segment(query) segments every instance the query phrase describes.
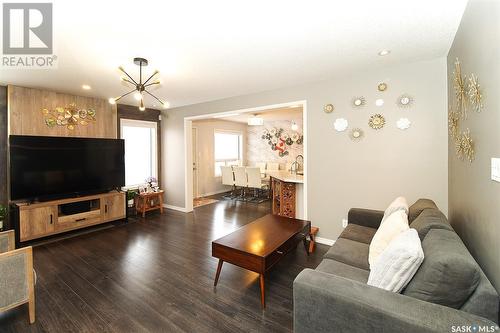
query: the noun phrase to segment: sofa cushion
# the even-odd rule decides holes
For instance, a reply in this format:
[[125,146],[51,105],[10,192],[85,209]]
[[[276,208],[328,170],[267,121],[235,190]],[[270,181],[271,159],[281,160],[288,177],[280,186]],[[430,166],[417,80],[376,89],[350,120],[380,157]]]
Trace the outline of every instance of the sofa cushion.
[[444,229],[448,230],[453,231],[453,229],[442,212],[437,209],[430,208],[422,211],[420,215],[410,224],[410,227],[416,230],[421,240],[423,240],[427,234],[431,229]]
[[418,217],[423,210],[431,208],[435,209],[439,209],[436,205],[432,200],[428,199],[418,199],[414,204],[409,207],[408,218],[410,224]]
[[385,249],[393,239],[399,235],[400,233],[409,229],[408,222],[407,214],[402,210],[398,210],[391,214],[380,226],[377,230],[369,246],[369,255],[368,259],[370,266],[374,264],[378,257]]
[[337,260],[343,263],[367,270],[369,269],[368,260],[368,255],[369,245],[364,243],[359,242],[343,238],[338,238],[329,250],[324,256],[324,258]]
[[340,262],[332,259],[324,259],[320,264],[316,269],[316,270],[327,273],[364,283],[368,282],[369,271]]
[[379,256],[374,265],[370,266],[371,270],[369,275],[368,284],[379,288],[398,293],[407,285],[420,266],[424,258],[424,254],[422,248],[420,239],[415,229],[410,229],[399,234]]
[[417,272],[404,291],[403,294],[422,300],[459,309],[474,291],[479,283],[480,277],[480,270],[475,261],[469,253],[463,243],[455,232],[443,229],[432,229],[427,234],[422,243],[425,259]]
[[344,230],[339,237],[356,241],[367,244],[369,244],[377,230],[378,229],[363,226],[355,224],[348,224]]
[[388,207],[384,212],[384,215],[381,222],[382,223],[384,222],[386,218],[396,211],[400,210],[404,210],[407,215],[409,209],[408,204],[406,198],[405,198],[401,196],[395,199]]

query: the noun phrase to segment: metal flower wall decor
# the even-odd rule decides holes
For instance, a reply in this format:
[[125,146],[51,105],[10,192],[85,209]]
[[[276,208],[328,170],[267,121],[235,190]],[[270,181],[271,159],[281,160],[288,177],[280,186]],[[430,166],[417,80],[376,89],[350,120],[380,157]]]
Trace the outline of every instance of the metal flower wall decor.
[[461,67],[458,57],[455,62],[454,81],[454,87],[456,100],[456,104],[457,110],[460,114],[463,119],[467,119],[467,104],[466,83],[467,81],[466,76],[462,76]]
[[477,112],[481,112],[483,108],[482,97],[481,88],[480,90],[480,85],[478,82],[478,77],[473,74],[471,74],[469,78],[468,93],[469,101],[473,110]]
[[291,146],[294,144],[301,145],[303,142],[303,136],[296,132],[289,134],[282,128],[273,128],[269,130],[265,129],[261,137],[263,140],[267,140],[270,146],[273,151],[278,151],[279,156],[282,157],[286,156],[290,153],[287,150],[287,146]]
[[470,136],[470,131],[468,128],[467,130],[460,134],[457,139],[456,144],[456,152],[458,157],[462,160],[466,159],[470,162],[472,162],[475,158],[474,142],[473,141]]
[[449,106],[448,119],[448,125],[450,137],[455,140],[457,140],[459,127],[459,122],[460,116],[458,112],[452,109],[454,108],[450,107]]
[[462,75],[462,71],[460,62],[457,57],[455,62],[454,83],[455,99],[454,108],[450,107],[448,115],[448,124],[450,137],[455,141],[456,151],[457,157],[461,160],[467,159],[471,163],[475,158],[475,149],[473,141],[468,127],[466,131],[460,133],[460,124],[461,120],[467,120],[468,114],[468,108],[479,113],[483,110],[483,96],[478,77],[472,73],[467,80],[467,75]]
[[65,107],[57,107],[54,109],[50,110],[46,108],[42,109],[43,114],[45,119],[45,124],[49,127],[61,126],[65,126],[69,130],[74,130],[76,126],[85,126],[95,121],[96,111],[91,108],[85,109],[77,107],[75,103],[72,103]]

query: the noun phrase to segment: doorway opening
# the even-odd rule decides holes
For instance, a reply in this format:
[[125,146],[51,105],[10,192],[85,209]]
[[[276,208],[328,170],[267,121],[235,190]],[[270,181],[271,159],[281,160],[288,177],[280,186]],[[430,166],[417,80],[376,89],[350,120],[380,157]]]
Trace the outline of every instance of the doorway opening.
[[[296,218],[307,219],[307,109],[306,100],[284,103],[190,117],[184,118],[185,142],[185,193],[186,211],[190,212],[195,207],[215,202],[214,196],[219,197],[225,192],[230,192],[236,187],[223,183],[222,169],[229,166],[233,170],[237,167],[243,167],[247,170],[258,167],[263,168],[262,175],[266,174],[266,168],[270,170],[275,168],[281,172],[299,173],[304,181],[298,185]],[[254,200],[254,196],[260,196],[259,192],[250,186],[236,186],[237,192],[232,194],[238,201],[243,194],[246,199]],[[265,197],[265,191],[260,198]]]

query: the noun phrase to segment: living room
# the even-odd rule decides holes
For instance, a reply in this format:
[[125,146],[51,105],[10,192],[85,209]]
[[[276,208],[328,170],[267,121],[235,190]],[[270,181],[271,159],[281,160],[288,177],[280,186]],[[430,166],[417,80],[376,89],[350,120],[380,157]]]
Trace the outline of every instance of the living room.
[[[3,3],[3,59],[0,68],[0,265],[0,329],[9,332],[125,332],[191,331],[364,332],[496,332],[499,320],[500,256],[500,183],[499,107],[494,92],[499,83],[500,2],[494,0],[386,1],[375,2],[255,2],[244,4],[232,2],[134,3]],[[193,149],[205,149],[198,138],[193,148],[193,130],[201,119],[251,122],[250,118],[262,116],[261,140],[274,156],[251,159],[241,150],[241,163],[209,151],[210,166],[198,164]],[[266,126],[265,110],[299,106],[303,116],[297,130],[291,130],[293,116],[285,117],[290,126]],[[285,142],[296,132],[303,134],[301,166],[295,170],[281,149],[293,149],[296,141]],[[216,166],[227,168],[225,190],[200,190],[200,182],[218,178]],[[212,201],[193,208],[197,189]],[[249,183],[256,167],[260,167],[259,192]],[[203,144],[215,140],[212,127]],[[267,169],[276,159],[282,170]]]

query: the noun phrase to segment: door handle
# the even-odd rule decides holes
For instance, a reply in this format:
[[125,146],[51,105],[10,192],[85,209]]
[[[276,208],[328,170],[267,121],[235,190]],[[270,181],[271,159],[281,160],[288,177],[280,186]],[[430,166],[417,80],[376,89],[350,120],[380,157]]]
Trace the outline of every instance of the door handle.
[[53,224],[53,216],[54,215],[50,214],[50,224]]
[[108,211],[108,207],[106,203],[104,209],[105,207],[105,213],[109,212]]
[[75,222],[78,222],[86,220],[86,218],[79,218],[81,219],[76,219]]
[[285,252],[277,250],[276,252],[281,255]]

